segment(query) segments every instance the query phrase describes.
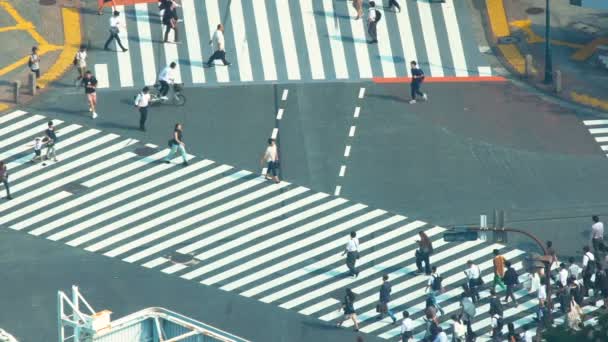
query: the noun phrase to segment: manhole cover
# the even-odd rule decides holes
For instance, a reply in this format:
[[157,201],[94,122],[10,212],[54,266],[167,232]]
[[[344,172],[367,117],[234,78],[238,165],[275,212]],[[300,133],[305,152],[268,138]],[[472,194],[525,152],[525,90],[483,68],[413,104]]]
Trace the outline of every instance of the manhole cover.
[[572,26],[574,29],[590,34],[597,34],[599,30],[600,29],[592,25],[581,22],[577,22],[572,25]]
[[62,190],[65,191],[69,192],[73,194],[79,194],[85,192],[88,188],[83,185],[79,183],[68,183],[62,187]]
[[56,0],[39,0],[39,4],[42,5],[48,6],[49,5],[54,5],[56,4]]
[[158,150],[157,149],[146,146],[144,146],[136,148],[134,152],[138,155],[144,157],[150,156],[158,152]]
[[535,15],[539,14],[544,13],[545,10],[543,8],[537,7],[531,7],[527,9],[526,8],[526,13],[531,15]]
[[498,39],[498,43],[501,44],[513,44],[519,42],[519,39],[516,37],[510,36],[507,36],[503,37],[499,37]]
[[198,262],[195,260],[193,255],[189,254],[184,254],[176,252],[174,252],[167,258],[171,261],[175,263],[190,265]]

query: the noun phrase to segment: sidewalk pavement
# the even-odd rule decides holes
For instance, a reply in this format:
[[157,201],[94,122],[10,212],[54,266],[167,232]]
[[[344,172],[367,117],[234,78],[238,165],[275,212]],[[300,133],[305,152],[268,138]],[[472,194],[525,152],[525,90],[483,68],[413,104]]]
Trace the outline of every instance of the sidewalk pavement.
[[14,106],[14,89],[13,82],[17,80],[21,82],[19,103],[26,103],[33,97],[27,86],[30,72],[27,63],[32,46],[38,46],[41,59],[41,76],[37,83],[42,89],[61,77],[64,73],[72,67],[72,61],[81,43],[80,15],[78,10],[79,0],[48,0],[38,1],[0,0],[0,44],[2,44],[4,53],[0,55],[0,112]]
[[[544,74],[545,46],[545,0],[486,0],[486,5],[488,24],[486,28],[490,37],[490,42],[499,53],[499,60],[513,73],[518,75],[537,88],[566,100],[608,112],[608,10],[596,10],[570,5],[570,0],[551,0],[551,35],[553,63],[553,71],[561,71],[562,87],[560,92],[555,91],[554,85],[543,84]],[[531,75],[526,78],[525,55],[532,55]]]

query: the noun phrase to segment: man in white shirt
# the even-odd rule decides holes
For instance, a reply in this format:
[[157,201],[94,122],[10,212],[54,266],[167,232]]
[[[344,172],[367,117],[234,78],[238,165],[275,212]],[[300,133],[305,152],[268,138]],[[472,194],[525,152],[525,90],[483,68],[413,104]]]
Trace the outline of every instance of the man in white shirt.
[[464,272],[467,277],[468,281],[469,288],[471,292],[471,297],[474,303],[476,303],[481,299],[478,292],[478,288],[481,284],[481,271],[478,265],[474,264],[472,260],[467,261],[468,268]]
[[161,99],[165,100],[169,99],[166,96],[169,90],[169,84],[174,84],[175,79],[175,75],[174,73],[177,66],[175,62],[171,62],[169,66],[165,67],[160,73],[158,78],[160,85],[160,91]]
[[121,27],[122,26],[122,22],[120,18],[120,12],[114,10],[113,15],[110,19],[110,35],[106,42],[104,46],[104,50],[109,50],[108,46],[111,42],[114,38],[124,53],[129,50],[123,46],[121,41],[118,35]]
[[591,279],[594,274],[596,270],[595,263],[595,256],[590,250],[589,246],[584,246],[583,251],[584,253],[582,263],[583,268],[582,275],[585,292],[593,286]]
[[582,271],[582,268],[575,263],[575,258],[570,256],[568,260],[570,265],[569,265],[568,269],[569,277],[578,280]]
[[367,23],[368,21],[368,33],[371,39],[369,42],[371,44],[377,43],[378,42],[377,37],[377,24],[378,20],[377,15],[377,11],[375,7],[375,2],[370,0],[369,4],[368,17]]
[[401,334],[402,342],[407,342],[411,340],[413,340],[413,332],[414,326],[413,322],[411,318],[409,318],[409,312],[407,311],[403,311],[403,315],[404,319],[403,320],[400,328]]
[[569,273],[564,263],[561,263],[558,275],[558,279],[560,283],[561,283],[563,287],[566,287],[567,285]]
[[600,221],[598,216],[593,216],[592,219],[593,223],[591,227],[591,231],[590,238],[591,244],[595,252],[598,252],[599,246],[603,241],[604,230],[604,226],[602,222]]
[[138,95],[135,101],[135,104],[138,109],[140,113],[140,130],[145,132],[146,131],[145,127],[145,123],[147,119],[148,109],[150,98],[149,89],[146,85]]
[[206,66],[209,67],[213,66],[213,62],[217,59],[221,60],[225,66],[229,66],[231,63],[227,61],[225,57],[226,55],[225,48],[224,33],[224,28],[222,24],[218,24],[216,30],[213,35],[212,39],[209,42],[209,44],[213,44],[214,52],[209,58],[207,62],[206,61]]
[[356,261],[359,257],[359,241],[356,236],[356,232],[352,231],[350,234],[350,238],[342,255],[346,254],[346,264],[349,270],[350,275],[354,278],[358,277],[359,271],[355,268]]
[[280,182],[277,171],[279,167],[278,163],[279,163],[278,151],[276,146],[275,139],[269,137],[268,141],[268,145],[263,156],[262,155],[261,163],[263,166],[266,162],[266,171],[265,178],[269,180],[273,180],[276,184]]

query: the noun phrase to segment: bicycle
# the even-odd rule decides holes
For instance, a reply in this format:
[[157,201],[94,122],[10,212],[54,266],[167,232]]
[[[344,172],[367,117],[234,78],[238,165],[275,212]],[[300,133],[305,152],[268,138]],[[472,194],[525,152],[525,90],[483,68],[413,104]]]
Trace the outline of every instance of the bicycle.
[[[156,90],[150,92],[150,98],[149,105],[156,105],[169,103],[178,106],[182,106],[186,103],[186,98],[181,92],[183,88],[183,84],[173,84],[173,91],[171,95],[168,94],[167,99],[163,99],[160,93],[160,85],[161,84],[157,83],[152,87]],[[137,96],[138,95],[134,96],[134,101],[136,100]]]

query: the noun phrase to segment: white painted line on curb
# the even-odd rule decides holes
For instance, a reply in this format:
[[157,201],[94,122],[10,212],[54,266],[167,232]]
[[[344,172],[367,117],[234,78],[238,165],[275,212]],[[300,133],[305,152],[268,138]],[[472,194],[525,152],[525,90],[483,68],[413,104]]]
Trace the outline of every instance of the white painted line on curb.
[[349,137],[353,137],[355,135],[356,127],[357,126],[351,126],[349,132]]
[[284,109],[282,108],[280,108],[277,113],[276,119],[279,120],[281,120],[283,115]]
[[344,177],[346,169],[346,166],[344,165],[342,165],[339,172],[339,177]]
[[354,114],[354,118],[358,118],[360,113],[360,107],[357,106],[355,109]]
[[334,192],[334,196],[340,196],[341,188],[341,186],[339,185],[337,185]]
[[360,88],[359,94],[358,98],[361,99],[365,98],[364,97],[365,92],[365,88]]
[[345,149],[344,156],[345,157],[349,157],[350,153],[351,147],[350,145],[347,145]]
[[286,100],[288,96],[288,89],[284,89],[283,91],[281,100],[283,101],[287,101]]
[[278,133],[279,129],[278,128],[274,128],[272,132],[271,137],[272,139],[276,139],[277,135],[278,137]]

